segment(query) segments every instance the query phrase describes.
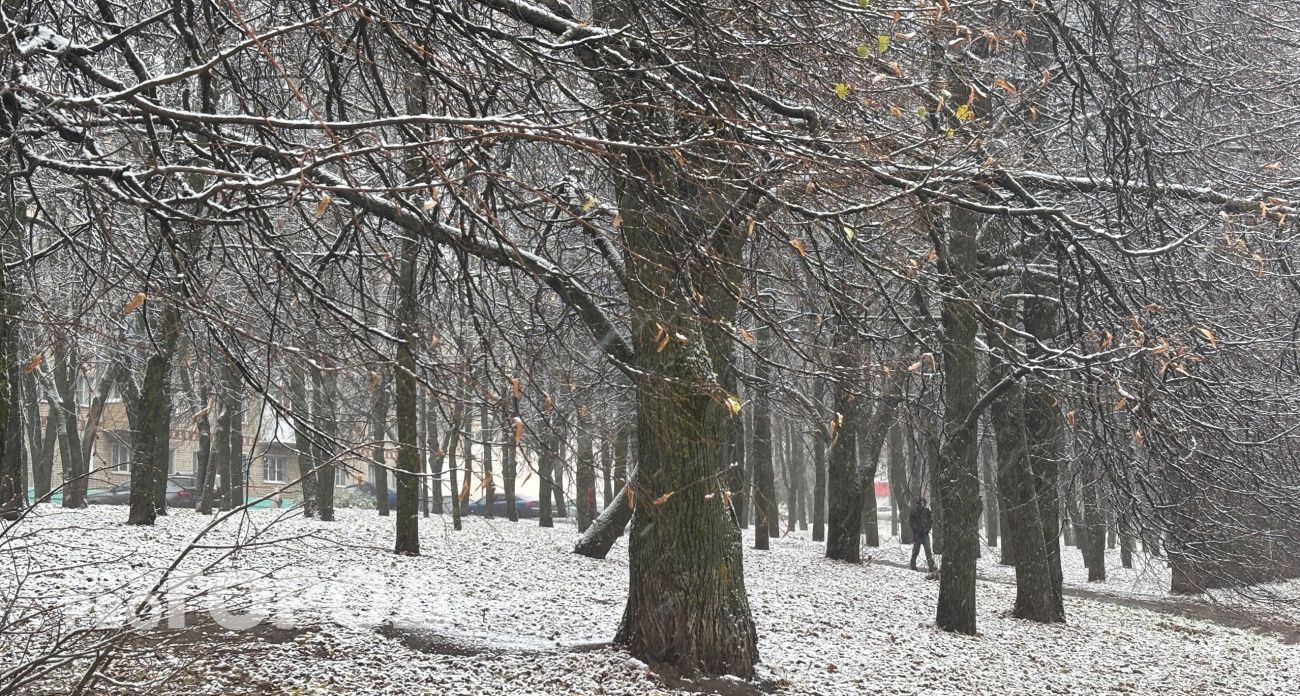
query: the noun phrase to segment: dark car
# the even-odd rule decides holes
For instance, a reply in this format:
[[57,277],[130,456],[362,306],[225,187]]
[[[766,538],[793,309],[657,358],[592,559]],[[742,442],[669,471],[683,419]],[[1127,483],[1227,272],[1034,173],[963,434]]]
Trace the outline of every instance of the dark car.
[[[519,495],[515,495],[515,502],[518,518],[535,518],[539,516],[540,505],[538,500]],[[492,508],[493,517],[507,518],[507,500],[502,494],[494,497]],[[468,514],[474,516],[484,516],[487,507],[486,496],[469,504],[468,509]]]
[[[166,499],[168,507],[181,508],[191,508],[196,506],[198,494],[193,476],[181,475],[174,475],[168,478],[167,485]],[[122,505],[129,504],[130,494],[130,483],[124,483],[105,489],[94,489],[87,492],[86,501],[87,505]]]
[[[370,482],[365,482],[346,486],[345,485],[344,490],[354,494],[367,497],[373,499],[376,497],[376,490],[374,484]],[[388,504],[390,509],[396,508],[396,499],[397,495],[395,489],[388,489]]]

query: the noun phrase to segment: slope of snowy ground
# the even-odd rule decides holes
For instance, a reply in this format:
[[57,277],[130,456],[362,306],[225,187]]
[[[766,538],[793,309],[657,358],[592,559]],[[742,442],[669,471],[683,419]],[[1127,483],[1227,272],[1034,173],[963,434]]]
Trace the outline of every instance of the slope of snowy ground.
[[[169,574],[158,610],[173,622],[140,621],[144,634],[129,641],[105,671],[112,679],[95,693],[602,694],[680,694],[618,649],[586,645],[610,640],[617,626],[627,585],[626,545],[621,542],[605,562],[571,554],[575,531],[571,524],[544,531],[532,523],[466,519],[464,531],[454,532],[445,519],[422,520],[423,556],[399,558],[390,553],[393,521],[369,511],[340,511],[340,520],[329,525],[272,510],[258,510],[215,528]],[[1300,680],[1300,648],[1256,633],[1109,603],[1067,598],[1068,626],[1041,626],[1006,618],[1015,588],[988,580],[978,583],[980,636],[947,635],[932,628],[938,583],[888,565],[854,566],[823,560],[821,547],[798,532],[774,541],[771,552],[746,551],[746,581],[759,633],[764,675],[784,694],[1050,694],[1141,693],[1188,694],[1292,694]],[[0,598],[26,612],[44,610],[35,623],[48,633],[57,627],[121,624],[123,600],[133,608],[210,520],[186,511],[172,513],[152,529],[126,527],[121,507],[70,511],[46,508],[0,538]],[[16,659],[19,642],[0,635],[0,672]],[[63,693],[68,687],[54,677],[28,689],[33,693]],[[898,545],[887,543],[873,554],[898,561]],[[996,558],[987,553],[981,569],[996,575]],[[267,618],[251,629],[244,609]],[[402,638],[428,635],[439,639],[421,645]],[[195,611],[215,607],[239,610],[226,614]],[[229,556],[236,541],[251,544]]]

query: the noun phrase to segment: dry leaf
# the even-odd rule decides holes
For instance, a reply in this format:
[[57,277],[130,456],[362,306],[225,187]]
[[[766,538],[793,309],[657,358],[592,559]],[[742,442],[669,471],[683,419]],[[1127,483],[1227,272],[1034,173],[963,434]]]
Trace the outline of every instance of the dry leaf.
[[676,491],[671,491],[659,497],[654,500],[653,504],[657,506],[663,504],[675,495]]
[[522,419],[516,416],[514,419],[514,441],[515,445],[519,445],[521,443],[525,429],[525,425]]
[[138,292],[133,296],[123,308],[123,315],[129,315],[137,310],[144,302],[146,298],[146,294],[143,292]]
[[43,352],[37,352],[28,360],[23,369],[24,374],[29,374],[35,371],[37,367],[39,367],[43,361]]
[[314,215],[318,218],[324,215],[329,206],[332,201],[332,197],[328,194],[324,194],[320,200],[319,200],[314,209]]
[[791,246],[798,252],[800,256],[806,256],[806,245],[804,241],[800,239],[796,239],[790,241]]

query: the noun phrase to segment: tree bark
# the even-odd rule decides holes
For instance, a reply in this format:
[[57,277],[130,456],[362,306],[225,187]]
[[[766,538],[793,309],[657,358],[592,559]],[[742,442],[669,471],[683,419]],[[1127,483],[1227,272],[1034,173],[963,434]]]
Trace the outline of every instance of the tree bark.
[[588,405],[583,404],[578,407],[578,423],[575,482],[576,486],[576,520],[579,533],[584,533],[594,520],[597,513],[595,494],[595,455],[592,434],[590,429]]
[[[179,315],[174,303],[164,303],[157,313],[158,320],[152,336],[153,349],[147,361],[140,396],[140,421],[134,440],[128,525],[153,525],[161,508],[165,507],[166,480],[169,474],[170,452],[170,426],[172,418],[172,392],[170,383],[179,337]],[[140,309],[147,320],[150,302]]]
[[87,488],[88,460],[82,459],[82,448],[75,391],[75,363],[74,350],[65,336],[55,340],[54,379],[59,398],[58,414],[51,412],[50,417],[59,417],[62,421],[59,427],[60,448],[63,480],[62,508],[85,508],[85,497]]
[[[1064,615],[1058,613],[1054,597],[1034,473],[1030,466],[1027,449],[1022,388],[1013,382],[992,404],[989,414],[996,442],[998,491],[1008,528],[1001,549],[1002,563],[1015,565],[1017,593],[1012,613],[1014,617],[1047,623],[1063,621]],[[989,382],[992,386],[1009,375],[1008,365],[995,356],[990,359]],[[995,330],[986,333],[988,345],[1005,356],[1008,347],[1005,338]],[[1015,307],[1002,307],[997,317],[1003,324],[1012,325],[1016,317]]]
[[306,387],[305,366],[292,363],[289,367],[289,400],[293,412],[292,417],[302,493],[304,515],[310,518],[316,516],[319,481],[315,469],[313,438],[311,431],[311,404]]
[[390,515],[389,502],[389,480],[386,456],[387,425],[389,409],[389,400],[386,375],[375,380],[375,392],[370,422],[371,458],[374,473],[373,488],[377,513],[381,516]]
[[769,385],[770,371],[768,361],[771,350],[771,328],[763,327],[758,330],[758,353],[754,369],[756,393],[754,400],[754,410],[751,448],[753,459],[753,489],[752,500],[754,519],[754,549],[765,550],[770,549],[770,538],[779,534],[779,517],[777,512],[773,454],[773,418]]
[[[420,447],[417,354],[422,337],[417,325],[418,317],[416,268],[420,250],[416,239],[404,234],[399,243],[397,285],[397,332],[399,340],[395,352],[394,378],[396,395],[395,412],[398,442],[396,488],[396,506],[395,553],[417,556],[420,552],[419,529],[419,493],[422,487],[419,476],[422,468]],[[382,497],[387,504],[386,487]]]
[[861,559],[862,495],[861,473],[858,466],[856,454],[859,417],[858,395],[854,394],[852,388],[861,378],[860,366],[853,349],[854,339],[845,317],[835,317],[832,366],[834,378],[831,383],[835,417],[832,422],[827,470],[828,500],[828,523],[826,545],[826,558],[858,564]]
[[[1048,385],[1039,378],[1030,378],[1025,389],[1024,406],[1025,427],[1029,461],[1034,477],[1048,565],[1052,580],[1054,602],[1059,616],[1064,617],[1063,582],[1059,541],[1061,531],[1057,486],[1059,468],[1062,457],[1060,438],[1063,426],[1057,400]],[[1054,301],[1041,296],[1049,290],[1031,282],[1026,288],[1033,296],[1024,301],[1024,325],[1026,332],[1036,339],[1028,344],[1027,351],[1031,359],[1043,353],[1036,343],[1051,344],[1055,340],[1057,309]]]
[[911,545],[913,541],[910,524],[901,518],[910,512],[914,505],[913,488],[917,483],[909,477],[907,464],[908,452],[905,424],[901,419],[889,433],[890,461],[890,473],[891,493],[895,503],[896,514],[900,522],[898,534],[899,543],[903,545]]
[[813,401],[817,409],[817,419],[813,433],[814,477],[813,494],[813,518],[812,541],[825,541],[826,507],[826,451],[825,424],[821,419],[824,400],[825,383],[821,378],[815,378],[813,389]]
[[557,466],[559,433],[554,429],[554,417],[548,414],[544,419],[540,435],[540,446],[538,456],[539,494],[539,526],[549,528],[554,526],[552,506],[553,473]]
[[337,374],[331,370],[327,371],[318,365],[311,365],[310,372],[313,384],[312,414],[318,436],[313,458],[317,473],[317,509],[318,519],[323,522],[332,522],[335,518],[334,501],[336,464],[334,460],[337,445],[338,427],[336,408],[338,397]]
[[604,559],[615,542],[622,535],[633,514],[632,508],[628,498],[629,484],[625,484],[614,497],[575,545],[574,553],[596,559]]
[[977,325],[973,303],[975,294],[969,286],[976,266],[976,221],[970,213],[953,211],[946,240],[940,251],[940,260],[948,282],[941,312],[944,380],[944,427],[937,482],[942,513],[937,523],[942,526],[943,553],[936,623],[942,630],[974,635],[977,627],[975,590],[979,516],[980,512],[977,429],[978,415],[975,410],[979,394],[978,362],[975,347]]

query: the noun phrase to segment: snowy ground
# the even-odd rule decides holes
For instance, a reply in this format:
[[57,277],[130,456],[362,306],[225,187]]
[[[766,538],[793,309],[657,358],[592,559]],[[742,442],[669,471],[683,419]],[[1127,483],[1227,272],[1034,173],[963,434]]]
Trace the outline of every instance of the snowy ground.
[[[615,648],[588,645],[608,641],[616,629],[627,584],[626,546],[620,543],[607,561],[593,561],[570,553],[576,530],[567,524],[546,531],[529,522],[468,520],[460,533],[438,518],[422,521],[423,556],[412,558],[391,555],[392,521],[362,510],[341,511],[339,522],[326,524],[261,509],[212,531],[167,575],[165,599],[105,672],[121,684],[95,693],[218,694],[303,693],[393,694],[676,694],[650,671]],[[821,547],[797,532],[775,541],[771,552],[746,551],[746,581],[759,633],[764,673],[782,694],[1050,694],[1141,693],[1184,694],[1294,694],[1300,681],[1300,647],[1249,631],[1102,601],[1067,598],[1068,625],[1041,626],[1004,617],[1014,592],[992,549],[981,562],[978,637],[944,634],[931,625],[938,586],[920,574],[881,564],[854,566],[822,560]],[[44,611],[33,622],[47,636],[57,627],[121,625],[123,603],[134,608],[210,519],[177,511],[151,529],[124,526],[124,508],[48,509],[0,537],[0,597],[25,612]],[[1107,589],[1120,593],[1157,593],[1163,582],[1156,564],[1121,573],[1117,557]],[[25,644],[0,634],[0,671],[7,669]],[[1087,584],[1074,548],[1064,555],[1068,584]],[[886,540],[874,557],[906,562],[906,552]],[[28,689],[33,693],[66,693],[67,685],[52,678]],[[402,638],[412,635],[440,637],[417,645]],[[268,617],[252,628],[244,610]],[[238,609],[211,616],[195,607]],[[256,544],[228,556],[236,540]]]

